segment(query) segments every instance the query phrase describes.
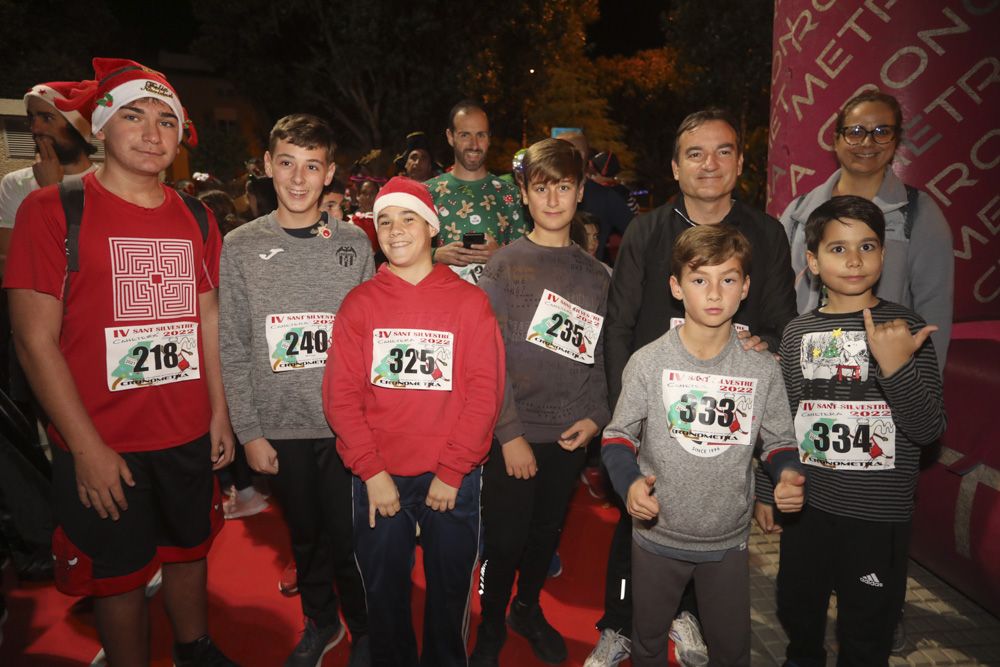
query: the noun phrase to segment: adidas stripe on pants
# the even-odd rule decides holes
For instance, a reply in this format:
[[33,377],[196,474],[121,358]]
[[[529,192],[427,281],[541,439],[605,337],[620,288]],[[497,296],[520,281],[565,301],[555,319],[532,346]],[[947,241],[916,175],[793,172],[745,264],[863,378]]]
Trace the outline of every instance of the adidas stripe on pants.
[[837,592],[837,635],[839,646],[838,665],[886,665],[890,654],[893,632],[905,598],[910,523],[867,521],[835,515],[807,505],[797,518],[785,517],[781,537],[780,562],[777,584],[778,615],[789,636],[786,658],[800,667],[825,666],[826,653],[823,645],[829,600],[832,590]]

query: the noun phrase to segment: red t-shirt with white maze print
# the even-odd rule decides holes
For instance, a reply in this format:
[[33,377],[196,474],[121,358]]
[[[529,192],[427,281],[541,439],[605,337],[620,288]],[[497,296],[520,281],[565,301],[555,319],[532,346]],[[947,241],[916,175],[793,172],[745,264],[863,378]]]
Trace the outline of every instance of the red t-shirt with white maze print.
[[[164,185],[165,203],[149,210],[112,195],[92,174],[84,177],[85,201],[79,240],[80,271],[72,274],[64,310],[60,346],[85,407],[105,443],[118,452],[159,450],[189,442],[208,432],[211,413],[207,390],[198,295],[217,288],[221,237],[214,220],[210,215],[208,240],[203,240],[199,225],[178,194]],[[66,274],[66,222],[56,185],[33,192],[19,207],[4,277],[4,288],[32,289],[62,299]],[[65,446],[61,437],[50,426],[50,433],[58,444]]]

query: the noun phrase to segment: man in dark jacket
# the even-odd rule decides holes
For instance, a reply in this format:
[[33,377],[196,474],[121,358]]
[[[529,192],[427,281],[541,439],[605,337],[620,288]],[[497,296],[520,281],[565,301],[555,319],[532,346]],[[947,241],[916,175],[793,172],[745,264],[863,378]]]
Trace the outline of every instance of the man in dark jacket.
[[[745,345],[777,350],[784,326],[797,315],[789,243],[779,221],[733,198],[732,194],[743,165],[741,134],[727,113],[717,109],[707,109],[687,116],[677,130],[671,169],[681,191],[676,200],[638,217],[629,225],[621,243],[608,298],[608,312],[605,328],[605,357],[609,399],[613,409],[621,390],[623,369],[633,353],[683,321],[684,304],[673,299],[668,286],[673,239],[693,225],[729,224],[743,233],[753,250],[749,294],[734,318],[737,328],[750,331]],[[586,663],[587,667],[612,667],[629,655],[627,638],[631,633],[631,594],[629,576],[631,520],[623,511],[611,545],[606,582],[605,613],[598,623],[602,638]]]

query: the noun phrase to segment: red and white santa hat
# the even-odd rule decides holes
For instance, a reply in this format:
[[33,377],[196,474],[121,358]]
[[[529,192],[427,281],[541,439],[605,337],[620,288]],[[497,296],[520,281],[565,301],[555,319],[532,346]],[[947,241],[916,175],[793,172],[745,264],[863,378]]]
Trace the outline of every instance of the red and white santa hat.
[[434,230],[436,235],[440,230],[440,224],[430,192],[425,184],[403,176],[397,176],[389,180],[382,188],[376,198],[373,207],[373,217],[377,220],[381,210],[390,206],[398,206],[412,211],[425,220]]
[[179,139],[183,140],[185,131],[190,125],[175,89],[170,84],[163,74],[131,60],[116,58],[94,58],[92,62],[95,70],[96,89],[94,93],[94,105],[92,115],[92,131],[97,134],[121,107],[139,99],[148,98],[158,99],[168,105],[177,116]]
[[30,98],[36,98],[54,106],[59,113],[68,121],[85,140],[91,136],[91,121],[87,107],[78,108],[71,102],[84,91],[80,82],[50,82],[36,84],[24,95],[23,99],[26,107]]

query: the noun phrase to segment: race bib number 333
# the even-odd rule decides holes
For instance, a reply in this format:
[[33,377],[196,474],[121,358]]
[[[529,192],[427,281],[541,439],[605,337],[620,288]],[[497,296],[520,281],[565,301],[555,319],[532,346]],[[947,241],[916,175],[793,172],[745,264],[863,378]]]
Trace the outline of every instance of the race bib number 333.
[[416,329],[374,329],[373,334],[373,353],[371,367],[371,383],[376,386],[394,389],[407,389],[451,391],[454,347],[454,334],[450,332]]
[[883,401],[866,401],[802,400],[799,405],[794,422],[794,426],[799,447],[800,460],[805,464],[832,469],[858,470],[862,471],[895,469],[895,427],[888,404]]
[[594,351],[603,325],[604,317],[582,308],[546,289],[542,295],[533,317],[526,337],[527,341],[575,361],[587,364],[594,364]]
[[270,363],[272,371],[277,372],[289,371],[325,365],[335,318],[333,313],[286,313],[268,315],[265,319],[265,328],[267,344],[270,354]]
[[728,446],[737,445],[748,446],[752,444],[750,436],[753,413],[754,395],[758,379],[732,377],[674,370],[663,370],[662,379],[663,399],[671,434],[683,447],[693,454],[705,457],[716,456]]
[[192,380],[200,378],[200,363],[198,345],[198,324],[194,322],[176,322],[167,324],[157,324],[105,329],[107,380],[109,391],[120,391]]

